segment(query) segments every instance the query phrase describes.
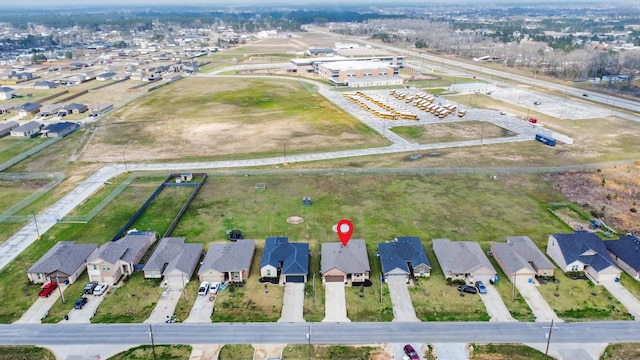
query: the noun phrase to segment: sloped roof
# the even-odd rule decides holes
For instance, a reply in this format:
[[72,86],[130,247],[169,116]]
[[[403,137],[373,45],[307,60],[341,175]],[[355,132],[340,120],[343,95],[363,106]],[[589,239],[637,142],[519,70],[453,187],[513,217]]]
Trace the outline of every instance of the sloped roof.
[[611,260],[606,246],[601,238],[591,232],[585,231],[577,231],[572,234],[554,234],[553,236],[556,240],[564,257],[567,265],[575,261],[579,261],[590,266],[597,271],[599,271],[611,266],[617,268]]
[[36,83],[35,81],[34,87],[43,87],[56,88],[57,86],[58,85],[54,82],[50,81],[37,81]]
[[384,274],[386,274],[396,268],[402,270],[408,274],[409,272],[408,262],[410,262],[414,268],[420,265],[425,265],[430,268],[431,268],[428,258],[419,238],[417,237],[399,237],[391,241],[378,244],[378,250]]
[[465,241],[459,241],[453,242],[448,239],[433,239],[433,250],[445,274],[470,274],[483,267],[495,272],[495,270],[477,242]]
[[60,123],[50,124],[48,125],[43,129],[50,132],[59,132],[67,129],[79,127],[76,123],[70,122],[58,122]]
[[309,252],[309,243],[289,243],[287,237],[268,237],[265,242],[265,246],[261,263],[261,268],[267,265],[278,267],[279,262],[282,262],[281,274],[285,275],[292,274],[308,274]]
[[499,258],[506,268],[507,272],[514,273],[522,269],[526,269],[532,272],[536,272],[530,262],[540,269],[554,269],[553,264],[533,242],[528,236],[507,236],[507,243],[492,243],[491,248],[494,257]]
[[630,234],[628,234],[621,237],[617,240],[606,240],[604,243],[607,249],[621,259],[635,270],[640,271],[640,237]]
[[19,123],[15,121],[5,121],[0,123],[0,132],[11,130],[19,126]]
[[116,264],[119,259],[129,263],[139,252],[144,250],[146,246],[154,241],[156,236],[156,232],[132,232],[115,241],[108,242],[100,247],[99,251],[88,261],[92,261],[98,258],[111,264]]
[[162,238],[151,256],[143,268],[143,271],[162,271],[163,275],[171,271],[176,270],[180,271],[188,275],[192,275],[198,262],[202,253],[202,244],[184,244],[185,238]]
[[361,239],[352,239],[344,247],[341,242],[333,242],[323,243],[321,249],[321,274],[335,268],[347,274],[362,273],[370,271],[370,269],[365,241]]
[[88,257],[98,248],[98,244],[77,244],[76,241],[61,241],[57,243],[33,265],[29,268],[28,273],[37,273],[50,274],[56,271],[69,275],[75,272],[79,267],[83,266]]
[[19,110],[29,111],[33,111],[41,108],[41,104],[37,103],[30,102],[26,102],[19,106]]
[[63,109],[68,111],[73,110],[85,111],[88,109],[87,105],[76,103],[72,103],[68,105],[63,107]]
[[24,124],[13,129],[14,131],[19,132],[30,131],[41,128],[42,124],[36,121],[31,121]]
[[1,87],[0,88],[0,92],[7,93],[16,91],[15,90],[15,89],[8,87],[3,87],[5,86]]
[[255,250],[255,240],[239,240],[235,242],[212,243],[209,247],[199,271],[199,274],[212,270],[223,273],[228,272],[241,272],[250,269]]

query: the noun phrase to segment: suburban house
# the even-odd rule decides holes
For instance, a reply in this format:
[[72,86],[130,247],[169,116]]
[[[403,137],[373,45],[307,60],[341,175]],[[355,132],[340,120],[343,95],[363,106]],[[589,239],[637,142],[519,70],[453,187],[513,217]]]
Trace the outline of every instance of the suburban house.
[[15,89],[8,87],[0,87],[0,100],[8,100],[13,98],[16,94]]
[[37,114],[40,110],[41,106],[39,103],[26,102],[18,107],[17,110],[18,114],[23,117],[30,116]]
[[86,105],[77,103],[71,103],[58,111],[58,116],[63,116],[73,114],[79,114],[88,111],[88,107]]
[[15,105],[13,104],[7,104],[4,103],[0,104],[0,115],[8,113],[15,108]]
[[101,246],[98,250],[87,262],[87,267],[90,281],[106,282],[111,284],[115,284],[124,276],[131,275],[134,270],[134,265],[138,264],[151,245],[156,241],[156,232],[130,232],[125,236],[115,241],[109,242]]
[[496,261],[502,269],[509,280],[513,282],[518,279],[535,279],[536,276],[551,277],[554,275],[554,266],[551,262],[529,237],[525,236],[507,236],[507,243],[491,243],[491,253]]
[[113,104],[109,103],[100,103],[91,107],[91,112],[90,116],[95,117],[106,113],[114,108]]
[[21,137],[34,137],[38,135],[44,125],[36,121],[30,121],[20,126],[13,128],[10,132],[10,136]]
[[100,74],[99,73],[96,77],[96,80],[99,81],[104,81],[111,80],[117,74],[114,72],[105,72]]
[[309,243],[290,243],[287,237],[268,237],[266,240],[260,267],[261,277],[274,278],[279,278],[282,283],[292,282],[301,283],[306,282],[308,273],[309,259]]
[[60,122],[53,124],[47,125],[42,131],[42,135],[45,137],[52,137],[50,138],[59,137],[63,137],[75,131],[79,128],[79,125],[73,122]]
[[144,273],[144,277],[148,279],[159,278],[164,277],[164,283],[171,283],[180,285],[188,283],[195,270],[202,255],[202,244],[185,244],[185,238],[162,238],[155,250],[142,269]]
[[255,251],[255,240],[239,240],[235,242],[217,243],[211,244],[200,267],[198,274],[200,281],[219,282],[242,282],[248,278]]
[[39,116],[44,117],[55,115],[57,114],[60,109],[64,106],[62,103],[53,103],[51,104],[46,104],[41,107],[40,110]]
[[621,237],[617,240],[608,240],[603,242],[610,253],[611,258],[616,265],[635,279],[640,281],[640,237],[632,234],[628,234]]
[[381,263],[384,276],[387,282],[404,282],[408,283],[414,277],[430,277],[431,266],[421,242],[418,237],[399,237],[391,241],[378,244],[378,255]]
[[30,281],[34,283],[46,283],[52,281],[60,283],[68,282],[70,284],[74,283],[79,276],[85,271],[87,264],[87,260],[98,251],[98,245],[94,244],[77,244],[76,241],[59,241],[32,266],[28,269],[27,274]]
[[19,123],[15,121],[8,121],[4,122],[0,122],[0,138],[4,137],[9,135],[13,129],[19,126]]
[[571,234],[554,234],[549,236],[546,252],[563,272],[583,272],[595,282],[608,281],[613,281],[620,277],[621,270],[615,266],[610,257],[609,252],[602,239],[593,233],[586,231],[577,231]]
[[37,81],[36,83],[35,81],[34,88],[37,89],[52,89],[57,88],[58,85],[54,82],[50,81]]
[[487,282],[495,278],[496,271],[483,251],[477,242],[465,241],[459,241],[453,242],[448,239],[433,239],[433,250],[440,264],[446,279],[458,280],[459,279],[468,280],[472,282],[480,280]]
[[358,283],[362,283],[369,278],[370,272],[370,268],[365,240],[360,239],[351,239],[344,247],[341,242],[332,242],[322,243],[321,252],[321,272],[323,283],[330,282]]

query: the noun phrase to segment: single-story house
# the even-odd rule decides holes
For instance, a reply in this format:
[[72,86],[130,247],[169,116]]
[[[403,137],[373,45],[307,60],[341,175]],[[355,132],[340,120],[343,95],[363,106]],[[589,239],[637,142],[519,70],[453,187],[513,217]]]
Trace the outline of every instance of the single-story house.
[[419,237],[399,237],[391,241],[378,244],[378,254],[382,267],[384,278],[389,282],[404,282],[408,283],[414,277],[430,277],[431,266]]
[[58,111],[58,116],[64,116],[72,114],[79,114],[88,111],[88,107],[86,105],[77,103],[71,103]]
[[551,262],[529,237],[525,236],[507,236],[507,243],[491,243],[491,252],[493,257],[505,273],[506,277],[511,281],[519,279],[535,279],[536,276],[551,277],[554,275],[554,266]]
[[60,283],[68,282],[70,284],[74,283],[81,274],[85,271],[88,259],[98,251],[98,244],[77,244],[76,241],[59,241],[33,265],[27,271],[27,275],[30,281],[37,283],[46,283],[52,281]]
[[7,121],[5,122],[0,122],[0,138],[4,137],[9,135],[13,129],[19,126],[19,123],[15,121]]
[[117,240],[109,242],[101,246],[98,250],[87,262],[87,267],[90,281],[106,282],[112,285],[116,283],[124,276],[131,275],[134,270],[134,265],[138,264],[151,245],[156,241],[156,232],[140,232],[134,231]]
[[27,102],[19,106],[17,110],[19,115],[23,117],[27,116],[31,116],[36,114],[40,111],[41,105],[38,103]]
[[99,81],[104,81],[111,80],[117,74],[114,72],[105,72],[100,74],[99,73],[96,77],[96,80]]
[[593,233],[586,231],[577,231],[571,234],[554,234],[549,236],[546,252],[549,256],[558,266],[564,272],[583,272],[596,283],[604,281],[613,281],[620,276],[621,270],[615,266],[610,257],[609,252],[602,239]]
[[100,103],[91,107],[91,112],[90,116],[94,117],[105,114],[106,113],[110,111],[114,108],[113,104],[109,103]]
[[215,243],[210,244],[209,248],[201,265],[198,274],[200,281],[219,282],[241,282],[246,280],[249,276],[252,263],[255,251],[255,240],[239,240],[235,242]]
[[0,100],[7,100],[12,99],[15,95],[16,94],[15,89],[8,87],[0,87]]
[[0,115],[8,113],[15,108],[15,105],[13,104],[8,104],[2,103],[4,104],[0,104]]
[[370,275],[370,268],[365,240],[360,239],[351,239],[344,247],[341,242],[332,242],[322,243],[321,250],[321,272],[323,283],[330,282],[361,283],[368,279]]
[[38,135],[44,125],[36,121],[30,121],[20,126],[16,127],[10,131],[10,136],[21,137],[34,137]]
[[53,124],[47,125],[42,131],[43,136],[52,138],[63,137],[75,131],[79,128],[79,125],[73,122],[61,122]]
[[610,254],[611,258],[615,264],[635,279],[640,281],[640,237],[632,234],[628,234],[621,237],[617,240],[606,240],[604,243]]
[[46,104],[41,107],[40,110],[39,116],[44,117],[55,115],[57,114],[60,109],[64,106],[62,103],[53,103],[51,104]]
[[34,88],[37,89],[52,89],[57,88],[58,84],[54,83],[56,82],[48,81],[37,81],[36,83],[35,81]]
[[486,255],[477,242],[465,241],[459,241],[453,242],[448,239],[433,239],[433,250],[440,264],[446,279],[451,279],[455,280],[460,279],[468,280],[474,282],[479,280],[487,282],[495,278],[496,272]]
[[182,285],[189,282],[202,255],[202,244],[185,244],[185,238],[162,238],[155,250],[142,269],[144,273],[144,278],[160,278],[164,277],[164,282]]
[[260,267],[261,273],[261,277],[275,278],[279,278],[282,283],[292,282],[301,283],[306,282],[308,273],[309,261],[309,243],[290,243],[287,237],[268,237],[266,240]]

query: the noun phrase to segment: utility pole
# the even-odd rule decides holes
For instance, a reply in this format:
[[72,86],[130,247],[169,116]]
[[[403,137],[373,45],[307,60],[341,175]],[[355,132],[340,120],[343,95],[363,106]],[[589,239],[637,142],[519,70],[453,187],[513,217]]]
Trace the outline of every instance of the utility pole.
[[311,360],[311,325],[308,325],[308,332],[306,335],[306,337],[308,341],[308,359]]
[[124,151],[122,152],[124,164],[125,174],[128,174],[128,172],[125,153]]
[[548,358],[548,352],[550,344],[551,337],[554,321],[554,319],[552,319],[550,329],[549,327],[549,332],[547,338],[547,343],[545,353],[545,360]]
[[286,154],[286,141],[284,141],[283,146],[283,165],[285,166],[287,165]]
[[56,282],[58,286],[59,291],[61,296],[62,303],[65,303],[65,300],[64,295],[61,289],[60,285],[59,278],[58,274],[56,274]]
[[34,212],[35,211],[30,212],[32,213],[33,218],[37,234],[37,240],[40,240],[41,238],[40,231],[39,233],[39,228],[37,222],[36,216]]
[[149,324],[149,336],[150,334],[152,348],[153,360],[157,360],[157,356],[156,356],[154,338],[153,333],[152,326],[153,325]]

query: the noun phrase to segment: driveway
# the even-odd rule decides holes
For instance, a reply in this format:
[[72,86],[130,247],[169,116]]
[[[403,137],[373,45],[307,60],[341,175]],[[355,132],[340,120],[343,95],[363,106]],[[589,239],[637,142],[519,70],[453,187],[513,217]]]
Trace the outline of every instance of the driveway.
[[417,322],[421,321],[416,317],[415,311],[410,296],[407,285],[403,282],[387,282],[389,290],[393,308],[394,317],[393,321],[406,322]]
[[[187,323],[211,323],[211,315],[212,315],[216,297],[209,294],[206,296],[197,296],[189,314],[188,318],[183,322]],[[210,300],[212,298],[215,300]]]
[[537,289],[537,286],[546,286],[544,285],[538,285],[533,283],[529,283],[526,279],[516,279],[516,287],[524,299],[536,318],[535,322],[549,322],[553,319],[556,323],[564,321],[558,317]]
[[282,314],[278,322],[305,322],[303,315],[304,287],[305,283],[286,283],[285,288],[283,301]]
[[161,296],[156,306],[148,319],[143,322],[146,323],[163,323],[174,315],[175,308],[177,304],[180,300],[182,296],[182,288],[171,288],[170,284],[164,291]]
[[88,301],[83,307],[82,309],[74,309],[73,307],[77,298],[66,298],[66,304],[71,310],[67,313],[69,318],[68,320],[63,320],[60,322],[61,324],[82,323],[90,323],[96,312],[100,303],[103,301],[105,295],[101,296],[85,295]]
[[505,305],[500,295],[493,285],[484,283],[486,284],[487,294],[478,294],[483,302],[488,313],[490,317],[490,321],[500,321],[504,322],[509,321],[517,321],[511,315],[509,311]]
[[[423,354],[423,349],[422,351],[423,344],[421,343],[391,343],[390,346],[392,351],[393,359],[397,359],[398,360],[403,359],[406,355],[404,351],[404,347],[405,345],[410,344],[419,355],[419,359],[424,359]],[[437,359],[440,360],[440,358]]]
[[321,321],[326,322],[350,322],[347,316],[345,290],[345,284],[342,282],[327,282],[325,285],[325,318]]
[[465,360],[469,359],[468,354],[467,347],[467,343],[433,343],[434,351],[434,355],[436,359],[441,360]]
[[253,359],[254,360],[281,359],[283,351],[286,345],[287,344],[253,344],[254,350],[255,348]]
[[192,351],[190,355],[189,360],[217,360],[219,356],[219,352],[223,345],[217,344],[192,344]]
[[606,282],[601,282],[602,285],[621,303],[625,306],[630,314],[634,317],[636,321],[640,321],[640,301],[631,294],[627,289],[622,286],[619,282],[608,281]]
[[[60,296],[60,290],[56,289],[49,297],[43,298],[38,297],[32,305],[22,316],[19,320],[15,321],[15,323],[20,324],[40,324],[42,319],[48,315],[48,311],[54,304]],[[62,292],[66,286],[61,285]]]

